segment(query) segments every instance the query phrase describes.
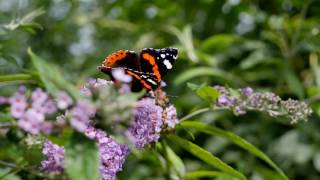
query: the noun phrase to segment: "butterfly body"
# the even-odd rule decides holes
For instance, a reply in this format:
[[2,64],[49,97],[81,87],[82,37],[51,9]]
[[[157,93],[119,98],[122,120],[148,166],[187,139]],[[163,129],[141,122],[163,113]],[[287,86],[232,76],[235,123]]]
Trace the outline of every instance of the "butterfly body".
[[101,71],[111,76],[113,80],[115,79],[112,75],[111,71],[118,68],[124,69],[125,73],[133,77],[132,86],[132,91],[139,91],[143,88],[149,90],[153,90],[157,89],[160,85],[163,78],[168,72],[168,71],[172,69],[175,62],[177,58],[178,52],[177,48],[164,48],[160,49],[146,48],[142,49],[138,56],[137,52],[126,50],[120,50],[109,55],[105,59],[100,67]]

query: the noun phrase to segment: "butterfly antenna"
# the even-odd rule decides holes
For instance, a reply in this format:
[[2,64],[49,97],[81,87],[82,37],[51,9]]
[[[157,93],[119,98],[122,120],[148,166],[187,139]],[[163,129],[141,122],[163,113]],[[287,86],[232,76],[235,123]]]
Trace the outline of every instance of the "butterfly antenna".
[[169,97],[176,98],[180,97],[178,96],[167,94],[166,96]]

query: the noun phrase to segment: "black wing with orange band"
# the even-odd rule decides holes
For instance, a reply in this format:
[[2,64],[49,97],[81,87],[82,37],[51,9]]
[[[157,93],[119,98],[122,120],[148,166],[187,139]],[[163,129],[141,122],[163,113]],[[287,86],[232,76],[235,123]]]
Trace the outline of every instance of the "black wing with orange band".
[[177,57],[177,49],[173,48],[164,48],[158,50],[151,48],[141,50],[139,57],[135,52],[126,50],[121,50],[111,54],[112,55],[107,56],[100,67],[101,71],[110,75],[114,81],[111,71],[116,68],[124,68],[125,72],[133,77],[132,88],[133,91],[140,91],[143,87],[149,90],[153,90],[157,88],[160,84],[163,77],[172,67]]
[[120,50],[118,51],[113,53],[106,57],[101,66],[100,67],[101,71],[105,72],[106,71],[110,71],[115,68],[124,68],[131,69],[137,71],[141,71],[140,65],[139,61],[138,56],[135,52],[126,50]]

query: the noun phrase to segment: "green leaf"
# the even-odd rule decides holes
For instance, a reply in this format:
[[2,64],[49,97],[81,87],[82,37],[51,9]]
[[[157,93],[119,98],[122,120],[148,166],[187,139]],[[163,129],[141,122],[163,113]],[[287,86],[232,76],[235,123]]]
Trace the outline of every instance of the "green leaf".
[[262,179],[278,180],[282,180],[283,178],[281,176],[268,168],[263,167],[258,165],[255,165],[254,170],[255,171],[259,173],[260,175],[261,177],[262,175]]
[[242,173],[232,168],[232,167],[225,163],[217,157],[212,154],[206,150],[195,144],[189,141],[174,135],[169,135],[168,138],[171,141],[175,144],[181,147],[185,150],[202,160],[204,162],[226,173],[244,180],[248,179],[242,174]]
[[127,93],[122,95],[118,97],[120,102],[123,101],[136,101],[141,98],[146,94],[146,90],[144,89],[139,92],[137,92]]
[[1,112],[0,113],[0,122],[13,122],[14,121],[13,117],[9,114]]
[[49,91],[52,95],[56,96],[60,90],[65,90],[71,95],[75,98],[80,96],[78,90],[71,84],[67,81],[65,79],[60,70],[56,65],[52,64],[51,64],[40,58],[40,57],[33,53],[31,49],[29,47],[28,52],[32,62],[39,74],[39,77],[48,92]]
[[32,52],[32,51],[29,47],[28,52],[28,53],[30,57],[32,62],[39,74],[39,77],[42,82],[44,85],[47,91],[54,95],[57,95],[58,91],[59,91],[55,84],[54,84],[50,78],[51,70],[45,62],[45,61]]
[[20,81],[31,80],[34,78],[31,75],[27,74],[12,74],[8,75],[1,75],[0,78],[0,82],[15,81]]
[[194,171],[192,172],[188,172],[185,177],[185,179],[198,179],[208,177],[217,177],[223,174],[224,173],[222,173],[218,171]]
[[212,76],[219,77],[222,79],[226,80],[231,83],[235,84],[239,84],[242,83],[242,80],[237,77],[236,77],[229,73],[215,68],[205,67],[195,67],[197,68],[192,68],[183,72],[184,73],[179,74],[175,79],[174,84],[179,85],[184,83],[194,78],[204,76]]
[[222,174],[218,176],[215,180],[238,180],[238,178],[231,176],[227,174]]
[[167,158],[175,171],[178,175],[180,177],[184,177],[186,172],[186,170],[183,162],[179,156],[167,145],[165,147],[164,145],[166,153],[167,157]]
[[69,179],[74,180],[88,180],[86,179],[99,180],[100,179],[99,170],[99,155],[98,150],[94,142],[90,141],[84,137],[77,137],[73,136],[71,143],[66,147],[66,154],[65,165],[67,174],[69,178]]
[[29,82],[33,82],[35,79],[35,77],[29,74],[12,74],[8,75],[0,75],[0,85],[3,84],[4,84],[19,83],[17,84],[24,82],[24,83]]
[[166,27],[168,31],[176,36],[184,48],[185,48],[189,59],[194,62],[198,62],[199,60],[198,56],[196,54],[193,43],[192,30],[191,26],[189,25],[188,25],[184,27],[182,31],[173,26]]
[[201,86],[200,86],[196,84],[191,83],[187,83],[187,86],[190,90],[194,91],[198,90]]
[[287,84],[289,89],[294,93],[301,99],[304,97],[304,91],[303,86],[299,79],[292,68],[291,69],[291,65],[287,63],[284,63],[282,66],[282,67],[284,78]]
[[318,57],[316,53],[312,53],[311,55],[310,53],[310,65],[317,87],[320,87],[320,68],[318,60]]
[[257,157],[261,159],[271,166],[273,168],[280,174],[283,179],[288,180],[288,178],[284,173],[267,155],[250,143],[244,139],[233,133],[225,130],[214,127],[212,127],[200,122],[190,121],[185,121],[181,123],[180,122],[180,126],[187,129],[194,129],[196,130],[207,134],[219,136],[225,138],[229,140],[235,144],[246,150]]
[[36,27],[41,29],[42,27],[42,26],[38,24],[33,22],[34,19],[40,16],[46,12],[41,8],[34,10],[22,17],[17,18],[12,20],[9,24],[3,26],[6,28],[10,30],[14,30],[22,26],[29,26]]
[[15,173],[15,169],[5,168],[0,168],[0,179],[5,180],[20,180],[22,179],[18,176],[13,173]]
[[210,86],[203,86],[201,87],[196,91],[197,95],[205,100],[206,100],[211,103],[216,101],[216,100],[219,96],[219,92],[217,90]]
[[201,49],[207,52],[216,52],[214,51],[220,52],[230,47],[235,43],[241,40],[241,37],[239,36],[234,35],[230,34],[220,34],[207,38],[202,44]]

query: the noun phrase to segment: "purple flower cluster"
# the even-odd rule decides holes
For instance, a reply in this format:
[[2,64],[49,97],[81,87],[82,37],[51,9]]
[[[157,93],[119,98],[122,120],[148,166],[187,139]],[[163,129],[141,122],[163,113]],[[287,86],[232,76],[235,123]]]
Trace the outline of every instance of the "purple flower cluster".
[[88,127],[85,132],[86,136],[91,139],[97,141],[99,149],[100,157],[100,172],[103,180],[110,180],[115,179],[117,172],[121,171],[124,162],[126,157],[129,153],[129,148],[125,145],[118,144],[117,142],[110,137],[108,137],[106,133],[100,129],[96,129],[92,127]]
[[77,103],[75,107],[73,107],[70,111],[70,125],[75,129],[80,132],[85,132],[85,131],[92,121],[90,119],[94,116],[96,112],[96,108],[92,103],[88,101],[82,100]]
[[52,124],[48,122],[45,122],[45,117],[57,111],[57,108],[53,100],[49,97],[48,93],[44,92],[42,89],[38,88],[33,91],[30,99],[25,96],[25,91],[20,90],[13,95],[12,97],[8,98],[8,102],[10,106],[11,115],[18,120],[17,122],[18,126],[27,132],[33,134],[37,134],[40,132],[46,133],[50,133],[52,129]]
[[46,155],[46,160],[43,160],[41,163],[41,169],[47,172],[54,172],[58,173],[63,171],[64,169],[64,158],[65,150],[64,148],[52,143],[53,142],[47,141],[46,142],[45,140],[44,145],[42,152],[45,157]]
[[220,93],[220,95],[216,102],[216,106],[221,108],[225,108],[232,109],[236,115],[245,114],[249,110],[254,110],[268,113],[271,117],[280,116],[286,116],[291,119],[291,123],[295,123],[301,120],[307,120],[307,117],[313,112],[306,103],[290,99],[285,101],[275,94],[270,92],[260,93],[262,92],[255,92],[252,88],[248,87],[238,90],[233,90],[229,88],[226,88],[222,86],[217,86],[213,87]]
[[58,108],[64,110],[70,107],[73,103],[72,98],[65,92],[59,92],[58,97],[55,102],[52,97],[50,97],[48,93],[44,91],[40,88],[35,89],[30,96],[27,96],[25,87],[21,86],[16,93],[12,96],[8,98],[6,97],[0,96],[0,105],[9,104],[10,106],[10,113],[13,117],[17,119],[17,124],[20,128],[29,133],[34,134],[39,134],[40,132],[48,134],[52,133],[53,126],[52,122],[45,121],[48,115],[52,115],[52,114],[57,112]]
[[[136,103],[134,99],[129,101],[122,107],[115,103],[110,96],[116,93],[123,94],[130,92],[131,87],[124,83],[115,90],[112,86],[108,86],[114,82],[101,79],[92,79],[82,88],[81,93],[89,98],[94,97],[95,101],[83,100],[75,102],[66,92],[60,92],[55,102],[48,93],[39,88],[35,89],[28,97],[25,88],[20,88],[12,97],[8,98],[0,96],[0,105],[9,103],[12,116],[17,119],[17,125],[27,132],[32,134],[45,133],[51,133],[54,125],[54,127],[64,127],[68,119],[71,127],[80,133],[84,133],[87,137],[96,141],[99,147],[100,159],[100,171],[101,175],[104,180],[115,179],[117,172],[121,171],[126,157],[129,153],[129,149],[127,145],[119,144],[102,130],[94,128],[92,120],[98,110],[102,111],[105,109],[97,109],[107,104],[109,109],[114,107],[108,112],[108,116],[120,117],[118,119],[131,119],[129,128],[126,126],[119,128],[121,133],[125,133],[132,142],[137,148],[142,148],[151,143],[157,142],[160,137],[160,133],[167,128],[174,128],[178,122],[177,113],[175,107],[166,101],[162,104],[157,101],[154,97],[143,98]],[[44,141],[42,154],[47,158],[41,162],[41,170],[48,172],[62,172],[63,168],[65,149],[49,141]],[[120,79],[125,77],[122,71],[113,71],[114,75],[117,76],[119,81],[127,82],[130,79]],[[57,115],[52,117],[56,117],[56,122],[45,121],[49,115]],[[119,116],[118,114],[125,110],[129,112],[127,116]],[[58,110],[63,112],[62,115],[55,114]],[[120,126],[124,124],[118,123],[113,126]],[[123,104],[124,99],[120,99]]]
[[126,134],[127,134],[129,139],[133,141],[133,142],[137,148],[142,148],[146,145],[157,141],[160,137],[161,128],[163,124],[162,117],[162,109],[159,105],[158,107],[155,103],[155,100],[150,98],[144,98],[138,102],[134,110],[134,121],[133,125],[129,128]]
[[129,127],[127,132],[125,133],[129,139],[134,143],[137,148],[142,148],[151,143],[159,141],[161,131],[165,126],[169,128],[174,128],[178,122],[176,110],[174,106],[172,105],[164,109],[156,104],[155,99],[149,98],[144,98],[138,102],[134,110],[134,120],[133,125]]

